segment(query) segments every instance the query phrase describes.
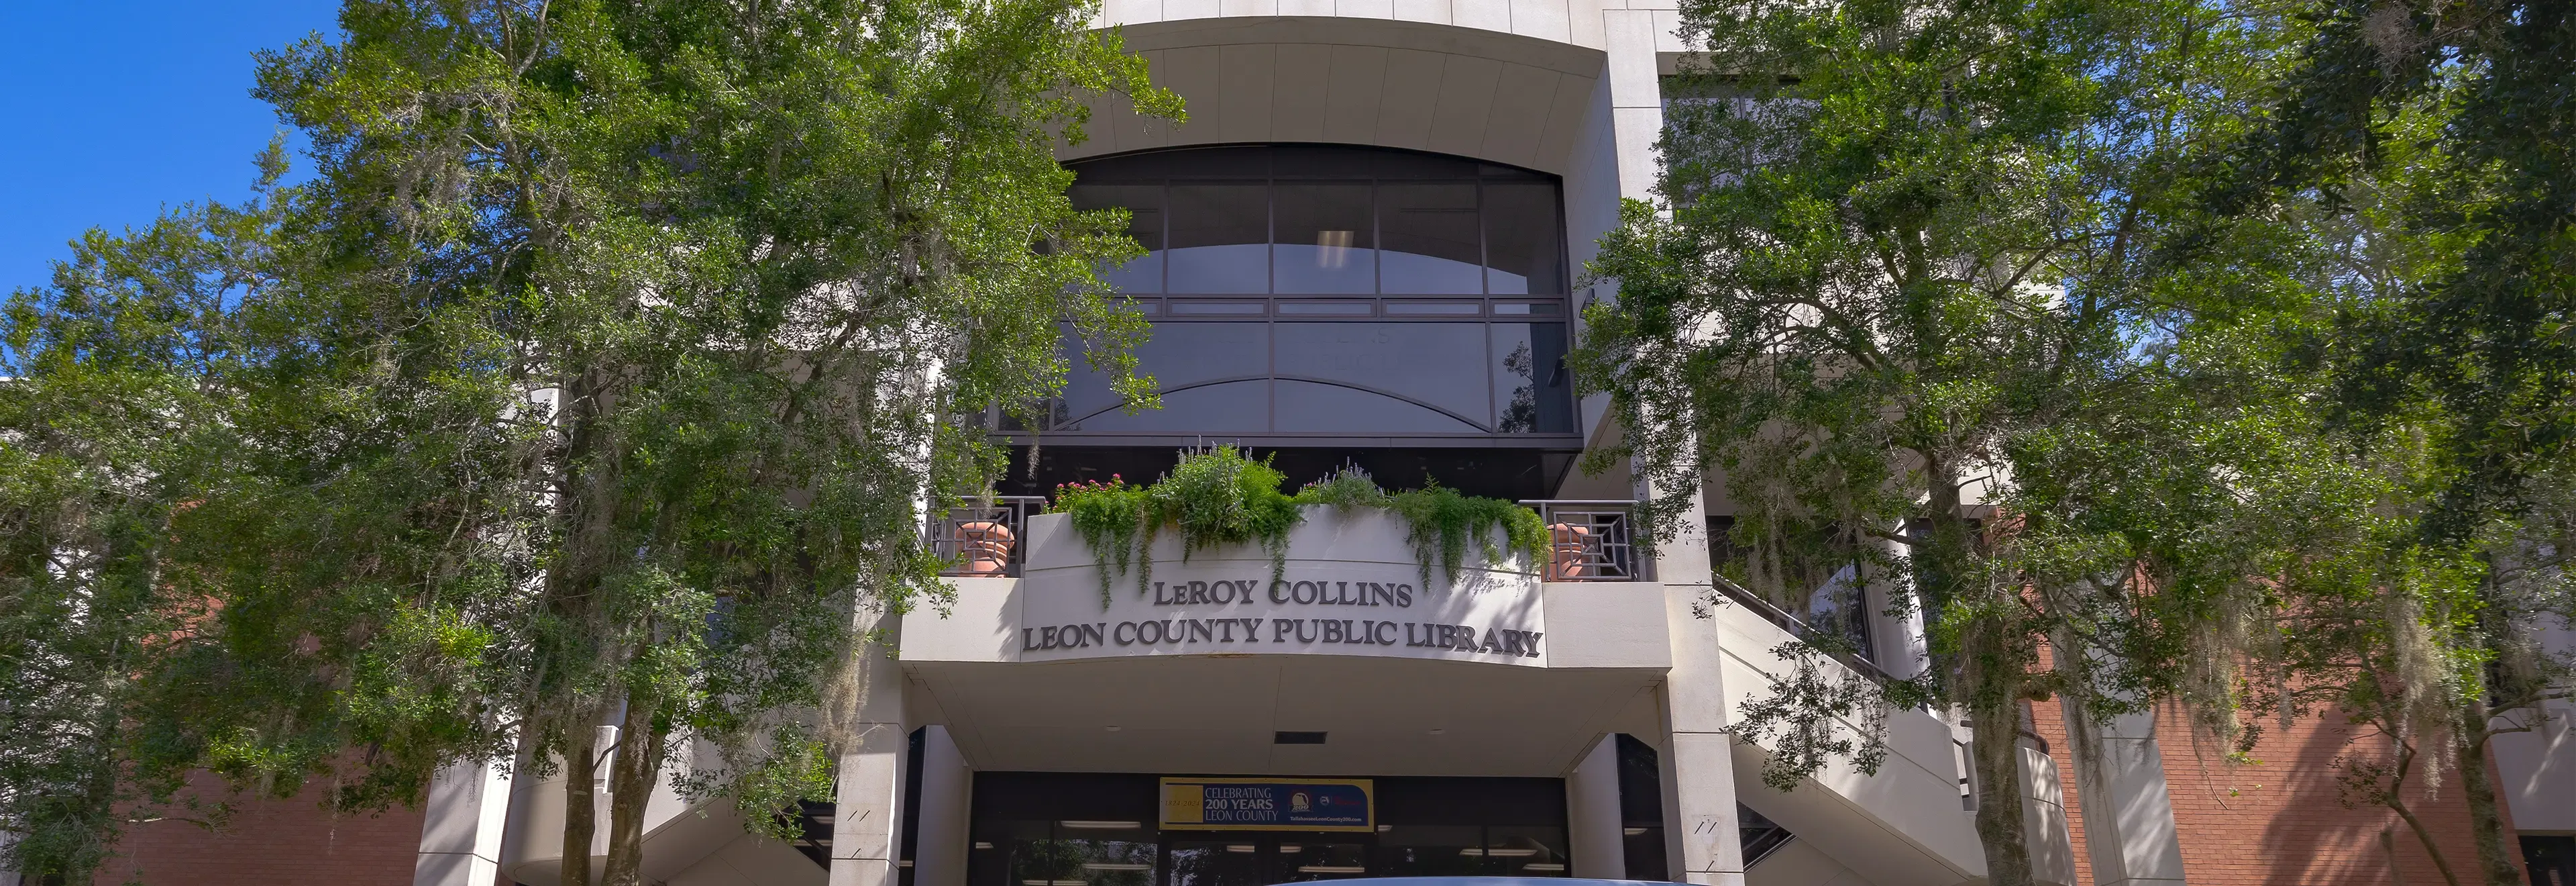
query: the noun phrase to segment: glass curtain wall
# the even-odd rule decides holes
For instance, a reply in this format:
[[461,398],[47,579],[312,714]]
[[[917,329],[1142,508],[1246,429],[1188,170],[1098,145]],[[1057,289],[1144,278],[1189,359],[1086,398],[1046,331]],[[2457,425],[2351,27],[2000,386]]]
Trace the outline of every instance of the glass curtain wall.
[[1165,151],[1079,162],[1072,197],[1084,209],[1124,207],[1147,254],[1106,274],[1156,325],[1139,361],[1159,383],[1164,408],[1128,414],[1100,374],[1076,371],[1045,429],[1052,433],[1473,436],[1573,434],[1574,406],[1564,364],[1570,310],[1559,185],[1551,176],[1448,157],[1370,148],[1271,146]]

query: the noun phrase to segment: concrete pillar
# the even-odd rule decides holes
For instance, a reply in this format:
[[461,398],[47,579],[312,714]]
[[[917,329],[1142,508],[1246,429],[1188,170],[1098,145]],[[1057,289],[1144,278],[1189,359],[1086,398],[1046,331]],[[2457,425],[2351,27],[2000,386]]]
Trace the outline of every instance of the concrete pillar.
[[1677,880],[1689,883],[1740,886],[1744,880],[1731,736],[1722,731],[1729,725],[1721,669],[1722,655],[1716,621],[1699,613],[1713,596],[1704,524],[1693,520],[1678,527],[1676,537],[1657,546],[1657,570],[1665,586],[1673,664],[1661,692],[1670,739],[1660,757],[1664,771],[1666,836],[1671,849],[1670,869]]
[[[2494,736],[2490,741],[2490,757],[2496,768],[2499,792],[2515,828],[2523,834],[2576,833],[2576,792],[2565,787],[2576,782],[2576,701],[2558,700],[2543,703],[2539,708],[2516,711],[2501,720],[2514,726],[2529,727],[2529,731]],[[2546,617],[2537,626],[2538,645],[2544,654],[2564,659],[2576,652],[2576,626]]]
[[2034,881],[2045,886],[2075,886],[2077,881],[2068,819],[2063,807],[2063,792],[2058,767],[2050,755],[2027,740],[2016,741],[2019,798]]
[[1616,735],[1603,735],[1568,775],[1566,783],[1572,875],[1579,878],[1627,879]]
[[[890,636],[884,643],[868,644],[862,651],[861,691],[854,711],[837,712],[853,732],[853,740],[838,762],[835,817],[830,851],[829,886],[893,886],[902,827],[904,790],[909,734],[903,715],[905,682],[899,665],[888,653],[896,640]],[[899,633],[899,619],[877,614],[863,617],[862,637],[869,628],[883,628],[890,634]]]
[[[1715,621],[1696,614],[1713,596],[1703,505],[1680,519],[1672,538],[1656,540],[1656,577],[1665,587],[1674,664],[1660,693],[1668,736],[1659,759],[1662,766],[1669,872],[1681,882],[1738,886],[1744,882],[1731,738],[1721,731],[1728,725],[1720,668],[1721,655]],[[1602,9],[1605,68],[1618,196],[1651,200],[1660,172],[1654,149],[1663,126],[1659,50],[1680,48],[1655,9]],[[1640,490],[1639,494],[1680,492],[1668,489]]]
[[2061,704],[2068,730],[2093,881],[2098,886],[2182,886],[2185,882],[2183,863],[2152,711],[2095,722],[2076,700],[2061,695]]
[[[0,869],[0,886],[21,886],[23,878],[21,874],[14,869]],[[5,857],[6,852],[18,841],[19,835],[13,832],[0,831],[0,857]]]
[[1620,196],[1650,200],[1660,174],[1654,147],[1661,137],[1662,105],[1658,43],[1671,39],[1657,24],[1657,11],[1647,9],[1615,9],[1602,11],[1617,172]]
[[919,798],[918,832],[913,866],[915,886],[965,886],[970,840],[972,772],[943,725],[923,726],[923,760]]
[[[1883,671],[1900,680],[1910,680],[1929,670],[1930,660],[1924,613],[1901,576],[1873,575],[1864,596],[1870,608],[1874,661]],[[1879,553],[1893,561],[1903,553],[1895,542],[1881,540],[1876,543]],[[1905,603],[1900,617],[1891,617],[1887,614],[1900,602]],[[1894,531],[1904,531],[1901,522]]]
[[414,886],[490,886],[498,880],[503,833],[508,820],[512,778],[506,766],[487,762],[460,762],[443,769],[434,778],[424,810],[425,818],[415,869]]

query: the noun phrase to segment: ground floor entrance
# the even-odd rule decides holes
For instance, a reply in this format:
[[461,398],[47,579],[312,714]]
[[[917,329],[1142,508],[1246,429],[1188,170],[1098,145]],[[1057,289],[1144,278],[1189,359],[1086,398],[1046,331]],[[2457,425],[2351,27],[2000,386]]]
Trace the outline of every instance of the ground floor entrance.
[[1237,886],[1362,877],[1456,875],[1569,876],[1564,785],[1559,778],[1366,778],[1374,809],[1368,824],[1357,830],[1218,830],[1165,825],[1160,776],[1149,774],[996,773],[975,774],[968,879],[971,886]]

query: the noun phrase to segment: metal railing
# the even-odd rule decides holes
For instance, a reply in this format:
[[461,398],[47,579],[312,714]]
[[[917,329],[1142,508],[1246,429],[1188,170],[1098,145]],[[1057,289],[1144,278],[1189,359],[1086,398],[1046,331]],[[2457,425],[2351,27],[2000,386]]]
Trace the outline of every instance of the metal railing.
[[1007,496],[972,500],[933,518],[926,529],[932,554],[953,564],[941,574],[954,577],[1018,577],[1021,561],[1021,542],[1026,536],[1027,518],[1045,511],[1046,498]]
[[1531,500],[1518,503],[1537,511],[1550,536],[1551,555],[1541,575],[1546,582],[1634,582],[1650,580],[1651,564],[1634,541],[1634,501]]
[[1811,626],[1757,594],[1721,576],[1712,575],[1711,583],[1722,599],[1743,607],[1786,631],[1810,647],[1827,654],[1840,663],[1882,685],[1901,682],[1872,662],[1842,650],[1844,639],[1827,631]]

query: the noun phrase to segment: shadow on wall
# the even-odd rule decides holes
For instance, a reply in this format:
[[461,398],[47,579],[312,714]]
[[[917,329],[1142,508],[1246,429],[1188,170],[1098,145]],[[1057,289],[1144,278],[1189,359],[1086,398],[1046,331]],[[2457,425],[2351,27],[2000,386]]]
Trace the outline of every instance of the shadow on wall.
[[[264,886],[287,883],[326,883],[356,886],[408,886],[412,883],[423,824],[421,811],[398,806],[379,814],[337,815],[321,807],[328,785],[314,785],[292,800],[234,795],[236,813],[222,830],[210,830],[190,822],[167,818],[134,826],[92,882],[100,886],[131,882],[202,884],[206,886]],[[219,780],[202,776],[191,781],[190,792],[210,802],[223,797]]]
[[[2356,886],[2426,886],[2445,882],[2419,839],[2393,811],[2380,806],[2348,806],[2341,793],[2339,758],[2374,760],[2389,755],[2387,740],[2331,714],[2298,721],[2285,731],[2267,722],[2264,738],[2249,755],[2256,763],[2232,764],[2206,739],[2195,740],[2178,728],[2159,730],[2187,874],[2194,885],[2332,883]],[[2425,825],[2455,873],[2468,882],[2475,877],[2474,845],[2454,773],[2437,787],[2422,782],[2420,769],[2405,796],[2409,807]]]

